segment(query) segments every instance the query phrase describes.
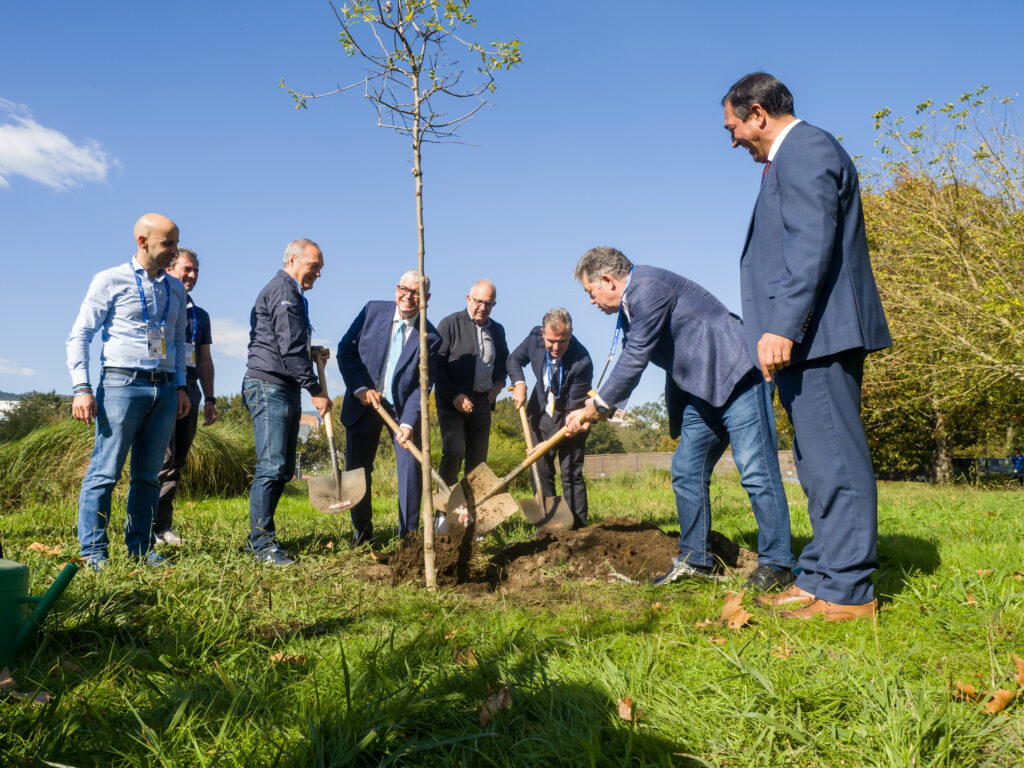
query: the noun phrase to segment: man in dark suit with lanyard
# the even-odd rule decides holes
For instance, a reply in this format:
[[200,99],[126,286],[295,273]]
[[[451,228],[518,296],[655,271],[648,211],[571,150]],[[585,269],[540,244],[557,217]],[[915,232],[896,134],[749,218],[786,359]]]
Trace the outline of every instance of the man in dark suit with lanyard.
[[711,512],[710,479],[713,467],[729,445],[758,523],[758,566],[746,585],[764,591],[783,589],[793,582],[789,511],[780,474],[770,392],[746,355],[741,321],[703,287],[665,269],[634,264],[619,250],[604,247],[591,249],[578,262],[574,274],[599,310],[618,317],[613,350],[621,330],[624,342],[619,358],[598,394],[566,419],[570,435],[587,428],[587,424],[624,406],[650,361],[666,371],[666,402],[671,436],[681,438],[670,466],[680,528],[680,552],[669,571],[653,581],[658,586],[686,578],[722,581],[710,549]]
[[181,546],[183,541],[173,527],[173,508],[181,474],[196,433],[201,395],[205,397],[204,408],[204,427],[213,424],[217,419],[214,391],[214,366],[210,349],[212,342],[210,318],[207,312],[192,301],[192,292],[197,282],[199,271],[198,255],[193,250],[179,247],[178,254],[166,271],[183,282],[186,292],[186,316],[185,349],[186,383],[190,406],[189,414],[176,422],[158,478],[160,485],[160,495],[154,525],[154,537],[157,545]]
[[[526,409],[534,444],[548,439],[564,425],[566,413],[584,405],[592,381],[593,365],[588,352],[573,334],[571,315],[564,308],[553,308],[544,315],[541,326],[535,327],[528,336],[508,357],[507,368],[514,387],[513,400],[517,410],[527,401],[524,367],[531,366],[537,383]],[[586,435],[585,431],[561,442],[557,448],[562,481],[563,497],[574,515],[574,528],[586,525],[588,513],[587,493],[583,473]],[[554,496],[554,454],[552,450],[537,463],[541,487],[544,496]]]
[[877,493],[870,455],[860,415],[861,380],[866,353],[892,345],[869,259],[856,166],[833,136],[794,117],[793,97],[784,84],[767,73],[754,73],[736,82],[723,99],[724,125],[735,147],[742,147],[765,166],[740,265],[744,323],[749,353],[766,381],[774,379],[794,430],[794,459],[805,494],[814,537],[800,555],[801,574],[786,592],[758,597],[761,604],[790,608],[782,616],[805,619],[820,615],[831,622],[873,616],[877,606],[870,577],[877,565]]
[[[420,446],[419,333],[419,303],[429,300],[429,279],[421,289],[418,271],[410,270],[403,274],[397,285],[394,301],[371,301],[364,306],[340,342],[337,351],[338,364],[346,386],[340,419],[346,431],[346,470],[366,468],[366,495],[351,510],[355,544],[376,545],[371,508],[371,477],[383,422],[374,406],[384,407],[400,425],[400,432],[394,436],[399,494],[399,534],[401,538],[418,530],[423,477],[418,462],[404,446],[408,441]],[[434,326],[427,322],[428,359],[432,380],[436,354],[440,339]]]

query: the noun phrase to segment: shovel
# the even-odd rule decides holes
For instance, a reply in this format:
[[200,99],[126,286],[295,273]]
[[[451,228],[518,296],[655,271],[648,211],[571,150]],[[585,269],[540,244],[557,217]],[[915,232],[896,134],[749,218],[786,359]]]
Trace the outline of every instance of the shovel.
[[[447,512],[446,506],[451,490],[435,469],[431,467],[431,474],[438,487],[438,492],[433,495],[433,500],[436,511]],[[374,405],[375,411],[396,435],[400,430],[400,426],[381,405]],[[411,440],[406,442],[405,447],[422,466],[423,462],[423,455]]]
[[[537,464],[529,465],[535,490],[535,498],[520,499],[519,503],[527,520],[537,528],[546,531],[562,530],[573,527],[575,519],[570,508],[560,496],[544,497]],[[523,427],[525,441],[529,452],[533,451],[534,445],[525,410],[525,405],[518,409]]]
[[[332,418],[328,411],[324,419],[328,439],[332,476],[311,477],[308,482],[308,488],[311,505],[318,510],[327,514],[339,514],[349,509],[363,498],[366,492],[365,470],[361,468],[343,472],[339,469],[335,447]],[[323,358],[317,354],[317,362],[320,384],[325,396],[327,396],[326,378]]]

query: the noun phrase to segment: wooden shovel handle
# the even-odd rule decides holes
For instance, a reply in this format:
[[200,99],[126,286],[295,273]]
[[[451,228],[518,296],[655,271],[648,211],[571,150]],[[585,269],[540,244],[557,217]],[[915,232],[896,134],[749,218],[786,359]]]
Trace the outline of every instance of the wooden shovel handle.
[[[319,353],[316,357],[316,364],[318,369],[319,381],[324,396],[328,397],[324,358]],[[333,442],[334,436],[332,419],[329,411],[323,419],[326,432],[329,440]]]
[[[385,409],[376,403],[374,407],[379,416],[384,420],[393,433],[397,434],[401,429],[399,425],[390,415]],[[424,460],[421,452],[411,439],[405,442],[404,446],[422,466],[424,462]],[[435,469],[431,467],[431,474],[441,493],[449,493],[450,489]]]

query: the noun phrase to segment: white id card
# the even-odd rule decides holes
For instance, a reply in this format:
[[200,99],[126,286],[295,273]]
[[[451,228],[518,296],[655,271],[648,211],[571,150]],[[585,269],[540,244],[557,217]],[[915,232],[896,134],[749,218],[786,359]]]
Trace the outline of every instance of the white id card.
[[147,337],[149,352],[149,359],[162,360],[166,358],[166,351],[165,338],[162,329],[149,328],[147,332]]
[[196,346],[190,342],[185,342],[185,358],[186,366],[191,367],[196,367]]

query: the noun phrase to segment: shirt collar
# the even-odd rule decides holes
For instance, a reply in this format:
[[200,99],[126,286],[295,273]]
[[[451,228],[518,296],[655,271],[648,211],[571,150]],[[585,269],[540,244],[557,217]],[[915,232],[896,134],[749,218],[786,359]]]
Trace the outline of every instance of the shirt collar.
[[794,119],[783,128],[774,140],[768,154],[768,163],[773,162],[775,156],[784,139],[795,125],[803,121],[800,119]]
[[402,317],[398,308],[396,304],[395,312],[392,321],[392,325],[397,321],[404,322],[406,326],[410,328],[412,327],[416,317],[416,314],[407,319]]
[[[143,276],[148,277],[148,271],[142,266],[137,257],[133,255],[131,262],[133,270],[137,273],[141,272]],[[166,275],[166,271],[162,268],[158,273],[157,277],[152,279],[154,282],[159,281]]]
[[283,273],[295,283],[300,292],[300,294],[304,295],[304,290],[301,284],[291,275],[286,270],[282,270]]
[[478,331],[488,327],[491,321],[489,317],[482,326],[477,324],[470,311],[467,306],[466,314],[470,321]]

